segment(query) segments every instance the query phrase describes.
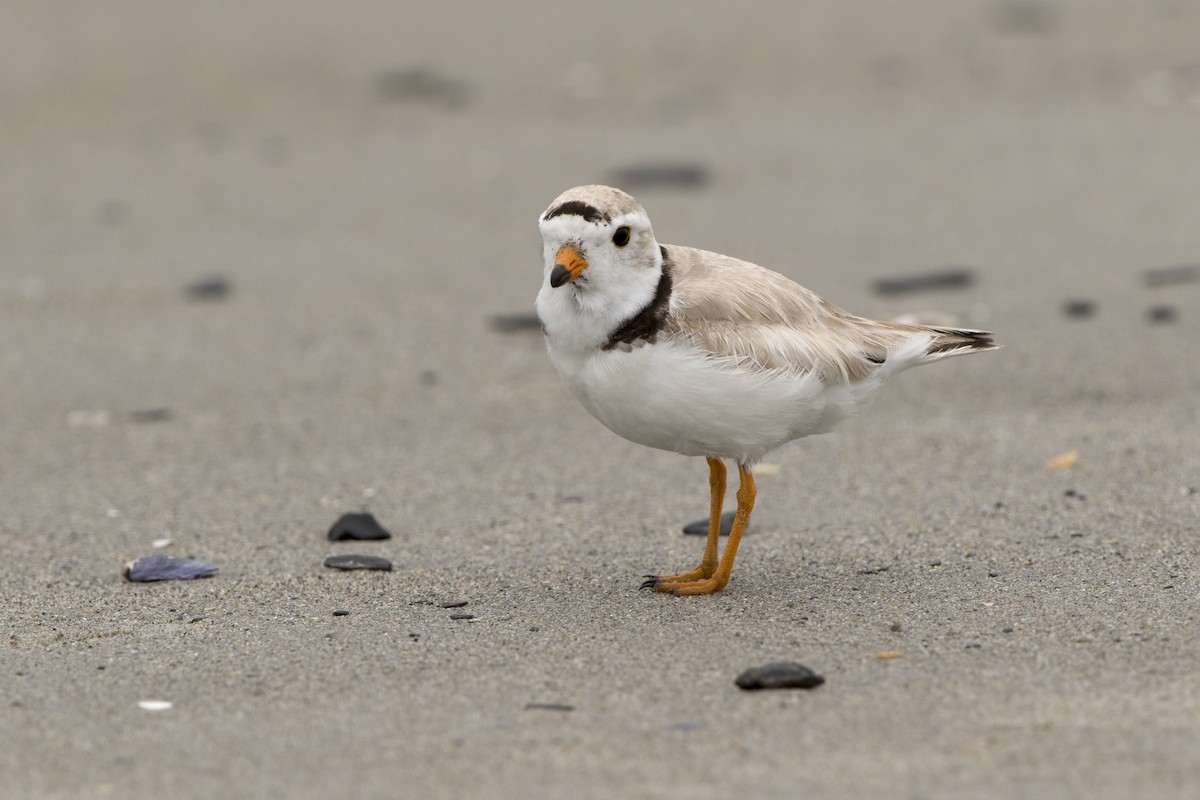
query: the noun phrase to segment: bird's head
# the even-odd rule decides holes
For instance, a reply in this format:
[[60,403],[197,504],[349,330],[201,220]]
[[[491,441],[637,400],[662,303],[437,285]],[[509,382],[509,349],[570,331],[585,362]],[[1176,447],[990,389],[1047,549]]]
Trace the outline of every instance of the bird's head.
[[591,185],[570,189],[554,200],[538,220],[543,239],[544,269],[544,287],[554,291],[586,293],[613,290],[623,292],[626,287],[640,287],[651,281],[656,284],[661,257],[647,214],[634,198],[622,191],[607,186]]

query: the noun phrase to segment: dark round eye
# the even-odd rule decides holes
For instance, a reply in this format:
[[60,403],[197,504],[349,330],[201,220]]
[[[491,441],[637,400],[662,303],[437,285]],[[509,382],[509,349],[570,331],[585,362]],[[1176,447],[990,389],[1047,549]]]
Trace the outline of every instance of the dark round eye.
[[624,247],[630,242],[630,228],[627,226],[620,226],[614,233],[612,239],[613,243],[618,247]]

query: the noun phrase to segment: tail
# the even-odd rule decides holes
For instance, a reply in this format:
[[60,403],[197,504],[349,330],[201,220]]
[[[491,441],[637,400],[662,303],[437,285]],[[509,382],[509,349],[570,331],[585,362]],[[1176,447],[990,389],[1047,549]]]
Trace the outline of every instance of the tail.
[[926,329],[933,337],[925,352],[926,360],[933,360],[972,352],[998,349],[1003,346],[994,342],[991,332],[969,329],[931,327]]

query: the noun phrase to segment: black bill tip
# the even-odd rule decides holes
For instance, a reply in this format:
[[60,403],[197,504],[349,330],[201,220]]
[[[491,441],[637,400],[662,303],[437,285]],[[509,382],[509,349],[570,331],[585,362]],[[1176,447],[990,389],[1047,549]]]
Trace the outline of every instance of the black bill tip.
[[552,270],[550,277],[550,285],[554,288],[558,288],[570,280],[570,272],[567,268],[560,264],[556,264]]

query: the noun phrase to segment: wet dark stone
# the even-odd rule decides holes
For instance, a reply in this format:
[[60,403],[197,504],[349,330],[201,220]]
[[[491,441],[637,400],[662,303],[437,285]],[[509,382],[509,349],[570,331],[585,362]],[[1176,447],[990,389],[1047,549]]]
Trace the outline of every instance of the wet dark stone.
[[808,668],[795,662],[774,662],[761,667],[752,668],[745,671],[736,678],[735,682],[738,687],[747,690],[797,688],[809,689],[823,684],[825,679]]
[[1087,318],[1093,316],[1096,309],[1096,305],[1094,301],[1086,299],[1071,299],[1064,302],[1062,306],[1062,311],[1067,317],[1076,318]]
[[1172,322],[1176,319],[1177,311],[1173,306],[1165,305],[1155,305],[1147,309],[1146,316],[1149,322],[1158,324]]
[[341,516],[328,531],[328,539],[333,541],[352,540],[383,540],[391,538],[391,533],[382,527],[370,513],[346,513]]
[[138,423],[150,423],[168,421],[172,418],[172,411],[168,408],[150,408],[144,409],[131,410],[128,414],[130,421]]
[[325,559],[324,566],[342,570],[374,570],[391,571],[393,567],[391,561],[385,558],[358,554],[333,555]]
[[146,555],[138,558],[126,565],[123,573],[125,578],[132,582],[146,582],[177,579],[186,580],[202,577],[208,577],[219,571],[217,566],[189,558],[161,555]]
[[540,319],[536,314],[526,313],[515,313],[513,314],[496,314],[491,317],[490,324],[492,330],[501,333],[540,332],[542,327]]
[[877,279],[873,285],[877,294],[891,295],[922,291],[965,288],[973,285],[975,279],[974,274],[970,269],[954,267],[915,275]]
[[[709,519],[705,518],[686,524],[683,529],[683,533],[689,535],[701,535],[706,536],[708,533]],[[730,511],[722,514],[720,521],[720,536],[728,536],[731,531],[735,516],[737,511]]]
[[457,600],[455,601],[449,601],[441,603],[440,607],[445,609],[458,608],[468,605],[468,600]]
[[332,612],[332,615],[336,617],[348,616],[350,614],[350,610],[340,609]]
[[475,615],[471,613],[462,612],[456,613],[450,615],[450,620],[467,620],[474,619]]
[[470,84],[464,81],[447,77],[428,67],[420,66],[388,70],[378,73],[373,79],[375,95],[380,102],[393,103],[420,103],[438,106],[450,110],[461,109],[468,104],[472,92]]
[[1145,285],[1152,288],[1191,282],[1200,282],[1200,264],[1184,264],[1148,269],[1143,273]]
[[186,297],[191,300],[202,301],[216,301],[225,299],[232,293],[232,284],[226,277],[215,275],[199,279],[185,286],[183,291]]
[[540,710],[564,712],[568,712],[573,711],[575,707],[573,705],[556,703],[546,703],[532,702],[525,705],[525,710]]
[[611,177],[613,184],[629,191],[633,191],[648,188],[699,189],[708,182],[709,176],[707,169],[703,165],[680,163],[646,163],[617,169],[612,172]]

